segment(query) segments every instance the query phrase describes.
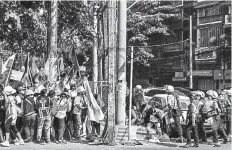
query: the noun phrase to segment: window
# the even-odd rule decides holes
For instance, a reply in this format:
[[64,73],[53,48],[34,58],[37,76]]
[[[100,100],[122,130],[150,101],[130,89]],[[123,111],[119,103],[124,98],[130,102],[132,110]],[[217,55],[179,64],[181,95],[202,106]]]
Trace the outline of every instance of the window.
[[148,104],[151,106],[155,106],[157,108],[162,110],[163,109],[162,102],[162,98],[158,97],[155,97],[151,99]]
[[146,94],[145,92],[145,96],[151,96],[152,97],[157,94],[166,94],[165,90],[155,89],[151,90],[149,90]]
[[207,47],[209,46],[209,42],[210,38],[215,36],[216,38],[216,45],[220,45],[220,37],[223,33],[223,29],[222,26],[214,26],[212,27],[211,27],[199,29],[200,33],[200,47]]
[[199,9],[198,13],[200,14],[197,16],[201,17],[208,16],[218,15],[222,14],[222,10],[221,6],[217,5],[219,6],[213,6],[205,8],[203,8]]

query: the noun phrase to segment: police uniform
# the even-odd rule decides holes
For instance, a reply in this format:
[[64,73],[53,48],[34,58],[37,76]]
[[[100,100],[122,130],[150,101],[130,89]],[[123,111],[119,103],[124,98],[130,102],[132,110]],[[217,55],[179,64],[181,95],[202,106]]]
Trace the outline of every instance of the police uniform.
[[231,102],[231,98],[227,97],[230,96],[231,96],[229,92],[225,98],[225,104],[224,102],[225,106],[224,104],[226,111],[226,116],[225,114],[226,119],[226,123],[227,135],[230,136],[231,136],[231,109],[232,105]]
[[206,133],[204,127],[205,120],[208,118],[208,107],[209,107],[206,99],[202,98],[198,103],[198,111],[199,115],[197,119],[197,123],[198,127],[199,137],[202,141],[203,142],[207,142],[207,138]]
[[219,132],[220,133],[221,133],[223,140],[224,138],[224,143],[227,143],[228,139],[227,140],[227,136],[224,129],[222,125],[221,116],[220,117],[221,109],[219,107],[218,103],[215,99],[212,106],[211,107],[210,105],[211,109],[208,113],[209,117],[212,117],[213,121],[212,127],[213,137],[213,142],[215,145],[216,146],[220,146],[220,144],[218,144],[218,130]]
[[[180,117],[181,113],[179,109],[179,105],[178,107],[179,104],[176,97],[173,95],[171,94],[167,96],[167,102],[169,106],[169,111],[170,109],[173,118],[176,125],[176,129],[180,138],[183,138],[183,134],[182,129],[180,122]],[[183,142],[183,139],[179,139],[181,140],[180,142]],[[179,140],[177,141],[179,142]]]
[[198,132],[196,124],[196,120],[197,108],[193,103],[190,103],[188,107],[187,116],[187,121],[186,119],[187,123],[187,143],[185,147],[190,147],[191,145],[191,130],[192,130],[194,137],[194,143],[195,141],[194,147],[199,147],[199,141]]

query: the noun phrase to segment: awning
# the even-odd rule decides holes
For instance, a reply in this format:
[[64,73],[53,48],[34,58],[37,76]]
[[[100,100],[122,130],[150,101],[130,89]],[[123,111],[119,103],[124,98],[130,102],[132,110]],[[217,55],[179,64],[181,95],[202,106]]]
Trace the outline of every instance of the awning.
[[200,8],[209,6],[217,4],[219,2],[206,1],[202,1],[204,2],[199,2],[195,8]]

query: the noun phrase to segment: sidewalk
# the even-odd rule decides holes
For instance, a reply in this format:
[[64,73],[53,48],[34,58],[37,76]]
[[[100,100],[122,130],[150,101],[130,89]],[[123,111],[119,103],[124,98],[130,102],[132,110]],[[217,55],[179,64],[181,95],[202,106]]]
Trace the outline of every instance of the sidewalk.
[[[118,145],[114,146],[100,145],[92,145],[76,143],[61,144],[57,144],[53,143],[46,145],[41,145],[32,143],[28,143],[24,145],[17,146],[13,145],[10,146],[12,147],[0,147],[1,150],[16,150],[14,149],[21,150],[65,150],[109,150],[177,150],[186,149],[179,146],[182,146],[186,143],[178,143],[180,144],[172,143],[177,145],[177,147],[173,147],[160,145],[152,143],[143,142],[143,145],[130,146]],[[231,148],[231,143],[229,143],[225,145],[223,144],[221,147],[217,148],[219,147],[216,148],[211,145],[202,144],[201,143],[199,148],[191,148],[189,149],[206,150],[213,150],[211,149],[220,150],[230,150]]]

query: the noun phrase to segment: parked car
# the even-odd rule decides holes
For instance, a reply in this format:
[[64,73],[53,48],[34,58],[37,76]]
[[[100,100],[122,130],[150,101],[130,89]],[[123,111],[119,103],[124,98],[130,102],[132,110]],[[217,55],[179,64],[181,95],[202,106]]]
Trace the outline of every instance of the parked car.
[[192,93],[193,92],[189,90],[189,89],[181,87],[175,87],[175,90],[177,90],[185,94],[186,96],[190,97]]
[[[170,120],[170,118],[168,118],[167,111],[168,111],[167,98],[167,94],[157,94],[151,98],[147,104],[148,105],[147,108],[151,107],[151,106],[155,105],[155,107],[165,112],[163,113],[167,115],[163,118],[162,128],[164,129],[164,133],[165,133],[171,137],[176,137],[176,135],[178,135],[176,131],[176,128],[174,123],[170,123],[170,125],[168,125]],[[187,116],[188,105],[190,104],[190,101],[185,99],[181,99],[180,97],[180,108],[181,106],[182,114],[184,119],[183,121],[182,116],[180,119],[183,130],[186,130],[186,125],[185,121]],[[186,133],[185,131],[184,133]]]
[[[159,94],[166,94],[166,90],[162,88],[152,88],[150,89],[145,89],[144,92],[144,98],[147,103],[154,95]],[[183,93],[178,90],[174,90],[175,93],[179,96],[180,100],[183,100],[190,101],[189,97],[187,96]]]

